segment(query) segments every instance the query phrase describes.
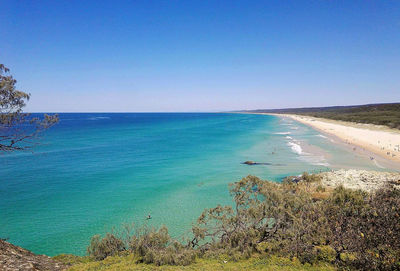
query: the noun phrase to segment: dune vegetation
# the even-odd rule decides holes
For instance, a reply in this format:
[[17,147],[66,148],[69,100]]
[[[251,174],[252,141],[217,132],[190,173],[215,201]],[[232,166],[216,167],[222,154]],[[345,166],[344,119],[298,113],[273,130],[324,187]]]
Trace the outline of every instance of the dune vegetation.
[[393,128],[400,129],[400,103],[392,103],[390,104],[375,104],[351,106],[316,107],[312,108],[293,108],[287,109],[265,110],[255,110],[249,112],[266,113],[275,113],[296,114],[328,119],[361,123],[366,123],[380,125],[384,125]]
[[88,256],[80,257],[69,255],[61,255],[54,258],[71,266],[71,270],[241,270],[325,270],[343,269],[354,270],[400,270],[400,191],[389,184],[373,192],[347,189],[343,187],[329,188],[324,187],[318,175],[303,174],[301,178],[290,177],[279,183],[265,181],[253,176],[249,176],[231,185],[230,190],[233,200],[233,206],[218,206],[204,211],[193,226],[191,235],[184,242],[173,240],[165,226],[157,229],[126,227],[120,232],[107,233],[104,237],[97,235],[93,237],[88,248]]

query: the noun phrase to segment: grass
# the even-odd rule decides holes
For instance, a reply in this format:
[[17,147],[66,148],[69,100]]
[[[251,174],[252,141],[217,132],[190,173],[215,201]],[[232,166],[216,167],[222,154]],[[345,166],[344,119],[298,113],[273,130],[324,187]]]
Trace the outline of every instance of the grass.
[[133,255],[109,257],[102,261],[93,261],[86,257],[69,256],[71,257],[65,256],[57,256],[56,259],[70,264],[73,263],[75,264],[67,270],[70,271],[96,270],[123,271],[130,271],[141,270],[145,271],[150,270],[159,271],[196,270],[210,271],[219,270],[229,270],[236,271],[247,270],[245,271],[259,270],[274,271],[272,270],[283,271],[301,270],[308,271],[327,271],[338,270],[331,265],[325,264],[316,265],[312,266],[308,264],[303,265],[296,259],[292,260],[285,258],[277,257],[273,256],[260,258],[261,257],[254,257],[247,260],[242,260],[234,262],[223,258],[217,259],[197,259],[195,263],[187,266],[171,266],[167,265],[161,266],[157,266],[150,264],[146,264],[136,263],[136,259]]

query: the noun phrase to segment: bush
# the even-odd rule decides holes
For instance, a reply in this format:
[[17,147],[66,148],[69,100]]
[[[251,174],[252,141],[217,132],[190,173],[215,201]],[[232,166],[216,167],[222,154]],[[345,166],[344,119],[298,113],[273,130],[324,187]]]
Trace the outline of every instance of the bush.
[[196,252],[192,247],[186,246],[174,240],[169,236],[167,227],[163,226],[157,230],[153,228],[142,227],[137,230],[133,227],[125,227],[126,232],[124,237],[109,233],[103,238],[99,235],[93,236],[87,251],[89,255],[96,260],[102,260],[109,256],[119,255],[123,252],[128,252],[132,253],[138,258],[138,262],[149,263],[153,263],[157,265],[187,265],[195,261],[196,256]]
[[96,235],[92,237],[89,247],[87,249],[88,254],[92,257],[97,260],[102,260],[109,256],[113,256],[118,254],[121,252],[126,250],[124,242],[113,234],[109,233],[108,232],[104,238],[103,237],[102,239],[100,235]]
[[129,244],[129,249],[133,252],[141,256],[145,256],[149,251],[154,250],[165,250],[170,240],[170,237],[168,233],[168,229],[164,226],[157,230],[153,229],[153,228],[149,230],[145,228],[140,229],[136,234],[131,237]]
[[[199,217],[197,225],[193,228],[194,244],[199,244],[199,247],[208,250],[218,250],[228,255],[230,251],[235,251],[243,257],[250,257],[252,253],[260,251],[260,244],[264,243],[271,247],[267,251],[277,251],[284,256],[298,256],[305,251],[311,252],[314,244],[320,244],[324,238],[320,233],[324,234],[325,222],[320,205],[315,203],[309,193],[301,187],[308,184],[300,184],[296,185],[292,183],[281,184],[262,181],[258,178],[253,176],[249,176],[231,186],[231,193],[235,201],[234,208],[227,206],[208,209]],[[205,242],[200,244],[200,239]]]
[[273,255],[280,251],[280,242],[268,241],[263,241],[258,244],[256,248],[259,253],[265,253]]
[[310,174],[306,172],[304,172],[301,177],[302,180],[308,183],[320,183],[322,179],[320,175],[312,174]]
[[[297,183],[287,182],[280,184],[262,181],[256,177],[249,176],[231,186],[231,193],[235,201],[234,208],[227,206],[208,209],[199,217],[197,225],[193,228],[194,242],[200,248],[207,251],[206,256],[214,253],[234,254],[238,257],[249,257],[254,252],[274,254],[285,257],[297,257],[302,263],[332,262],[358,269],[379,270],[393,270],[398,265],[400,257],[400,191],[389,187],[380,190],[373,194],[358,190],[354,190],[338,187],[332,192],[324,191],[315,175],[303,174],[302,178],[304,182]],[[314,195],[319,193],[323,194],[317,202]],[[348,257],[344,255],[350,255],[355,258]]]
[[[362,191],[357,191],[346,189],[342,187],[337,188],[325,203],[325,214],[328,219],[331,233],[328,237],[330,243],[337,253],[337,257],[344,265],[363,270],[396,270],[396,265],[400,258],[400,227],[399,223],[400,205],[400,191],[389,186],[370,194]],[[346,257],[346,255],[351,255],[351,257]]]
[[323,245],[325,246],[316,246],[315,245],[314,250],[316,256],[316,260],[329,263],[333,263],[335,261],[336,257],[336,252],[332,247],[328,245]]
[[157,265],[163,265],[167,264],[172,265],[188,265],[194,261],[196,255],[194,250],[176,241],[172,240],[168,233],[168,229],[163,225],[161,228],[157,230],[153,228],[149,230],[145,228],[140,230],[136,234],[132,236],[129,245],[129,250],[139,256],[140,256],[140,261],[146,263],[153,263]]
[[370,270],[400,270],[399,264],[400,260],[400,191],[389,186],[375,192],[369,196],[367,203],[365,207],[364,215],[360,218],[360,223],[361,237],[357,247],[353,251],[357,253],[357,259],[352,264],[357,268],[367,268]]
[[340,253],[340,255],[339,259],[346,265],[353,265],[355,261],[357,258],[356,254],[354,253]]

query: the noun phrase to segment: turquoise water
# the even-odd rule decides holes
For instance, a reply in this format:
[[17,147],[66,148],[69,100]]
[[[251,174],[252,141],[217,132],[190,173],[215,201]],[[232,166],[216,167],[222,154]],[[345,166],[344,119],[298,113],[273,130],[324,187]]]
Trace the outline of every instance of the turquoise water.
[[[13,153],[0,156],[0,237],[38,253],[53,255],[64,253],[84,254],[90,238],[94,234],[108,231],[125,223],[144,223],[146,215],[151,214],[152,218],[148,223],[155,226],[165,224],[176,238],[186,234],[203,209],[231,202],[227,187],[228,183],[236,181],[249,174],[276,181],[287,175],[299,174],[305,171],[318,171],[343,165],[365,168],[375,168],[366,158],[355,158],[354,153],[343,147],[339,147],[316,131],[301,124],[271,116],[236,114],[210,114],[206,113],[164,114],[111,114],[60,114],[60,123],[48,131],[41,139],[41,144],[34,149],[34,153]],[[240,163],[248,160],[273,164],[271,165],[248,166]]]

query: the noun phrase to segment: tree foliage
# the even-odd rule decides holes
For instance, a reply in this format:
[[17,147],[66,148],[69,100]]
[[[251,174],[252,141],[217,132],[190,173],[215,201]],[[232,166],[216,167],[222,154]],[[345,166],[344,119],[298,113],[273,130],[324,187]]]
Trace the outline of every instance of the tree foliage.
[[279,251],[281,254],[297,256],[301,253],[312,249],[314,244],[321,244],[320,235],[315,235],[315,231],[321,232],[326,221],[322,215],[318,203],[314,202],[312,195],[304,187],[293,184],[282,184],[271,182],[265,182],[254,176],[249,176],[231,186],[231,193],[235,203],[233,209],[229,206],[210,209],[204,211],[193,228],[195,244],[204,249],[211,250],[219,249],[229,254],[235,251],[244,256],[249,256],[254,252],[260,252],[260,244],[267,245],[269,252]]
[[0,64],[0,152],[6,152],[20,150],[25,150],[30,148],[36,143],[35,138],[44,130],[55,124],[58,120],[58,115],[53,115],[51,116],[46,114],[42,117],[33,117],[29,114],[23,112],[23,108],[26,106],[26,102],[30,99],[30,94],[24,92],[16,89],[16,85],[17,81],[9,73],[9,69],[2,64]]

